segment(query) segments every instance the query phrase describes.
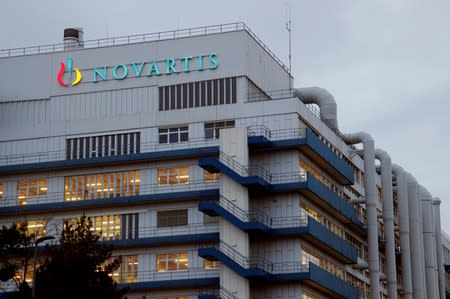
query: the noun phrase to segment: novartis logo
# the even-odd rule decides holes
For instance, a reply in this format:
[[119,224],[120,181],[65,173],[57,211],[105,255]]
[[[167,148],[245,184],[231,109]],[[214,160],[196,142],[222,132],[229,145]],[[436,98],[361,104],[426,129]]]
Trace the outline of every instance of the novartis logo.
[[[83,76],[78,68],[73,68],[73,59],[69,56],[66,61],[67,61],[67,66],[62,61],[60,64],[60,68],[57,76],[57,80],[59,84],[65,87],[71,86],[75,86],[81,82]],[[66,72],[66,68],[67,70],[67,78],[69,83],[64,82],[64,76]],[[73,81],[72,80],[72,68],[75,73],[75,77]]]
[[[117,64],[112,66],[95,67],[88,72],[92,72],[92,82],[97,83],[101,81],[114,80],[123,80],[129,77],[137,78],[140,77],[148,77],[184,73],[188,73],[191,71],[215,70],[218,66],[217,54],[213,53],[211,54],[204,54],[193,56],[185,56],[178,58],[167,58],[162,60],[149,62],[134,62],[126,64]],[[67,57],[67,65],[62,62],[58,73],[57,80],[59,84],[65,87],[74,86],[81,82],[83,76],[79,69],[73,67],[73,58]],[[68,83],[63,80],[66,79]]]

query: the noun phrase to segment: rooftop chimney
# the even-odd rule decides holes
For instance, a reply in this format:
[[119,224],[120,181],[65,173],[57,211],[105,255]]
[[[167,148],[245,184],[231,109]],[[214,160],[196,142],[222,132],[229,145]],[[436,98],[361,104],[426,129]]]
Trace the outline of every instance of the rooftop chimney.
[[83,29],[78,27],[74,28],[68,28],[64,29],[64,50],[70,50],[74,49],[83,48],[84,47],[83,34]]

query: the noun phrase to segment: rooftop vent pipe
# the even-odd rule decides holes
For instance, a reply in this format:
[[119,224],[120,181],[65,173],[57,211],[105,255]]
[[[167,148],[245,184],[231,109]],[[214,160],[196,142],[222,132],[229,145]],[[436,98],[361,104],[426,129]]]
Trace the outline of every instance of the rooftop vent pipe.
[[322,120],[328,123],[334,127],[334,128],[338,129],[337,112],[337,107],[336,102],[333,96],[326,90],[322,88],[318,87],[307,87],[303,88],[299,88],[293,90],[295,96],[299,98],[304,104],[316,104],[319,106]]
[[387,268],[387,277],[389,298],[393,299],[397,299],[397,276],[396,269],[395,246],[394,217],[394,210],[392,186],[392,165],[390,156],[384,151],[380,149],[375,149],[375,157],[381,161],[381,171],[382,195],[383,201],[382,205],[383,215],[384,229],[386,241],[385,251]]
[[377,206],[376,185],[375,152],[374,141],[370,135],[364,132],[360,132],[353,134],[347,134],[343,137],[346,143],[351,144],[363,143],[364,161],[364,181],[367,215],[368,243],[368,260],[369,268],[370,290],[371,299],[380,299],[380,281],[379,258],[379,252],[377,218]]
[[408,196],[408,192],[407,179],[406,174],[402,167],[401,167],[393,163],[393,171],[396,177],[397,185],[397,190],[399,214],[398,218],[399,222],[399,227],[400,241],[403,283],[404,299],[412,299],[412,288],[411,265],[411,256],[409,231],[409,219]]
[[83,38],[84,32],[83,34],[83,29],[78,27],[74,27],[76,28],[68,28],[64,29],[64,50],[70,50],[74,49],[83,48],[84,46],[84,42]]

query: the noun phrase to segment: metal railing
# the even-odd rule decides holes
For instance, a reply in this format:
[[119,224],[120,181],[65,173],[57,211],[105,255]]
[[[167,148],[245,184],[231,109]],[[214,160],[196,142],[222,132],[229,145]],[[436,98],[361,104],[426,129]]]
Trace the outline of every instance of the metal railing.
[[[182,29],[141,34],[107,38],[84,41],[83,40],[81,48],[69,49],[72,50],[87,49],[131,44],[157,41],[198,36],[202,36],[212,34],[231,32],[244,30],[284,69],[289,73],[290,73],[289,69],[256,35],[244,22],[236,22],[234,23],[230,23],[197,27]],[[0,58],[5,57],[31,55],[68,51],[67,46],[63,43],[59,43],[53,44],[35,46],[19,48],[3,49],[0,50]]]
[[272,265],[269,261],[264,258],[260,257],[253,257],[249,258],[244,256],[231,246],[222,241],[221,240],[219,245],[215,245],[215,248],[219,250],[244,268],[249,269],[255,269],[255,268],[263,270],[269,273],[273,271]]
[[[86,157],[75,159],[66,159],[66,152],[62,150],[33,153],[15,154],[0,156],[0,165],[10,165],[54,161],[69,160],[67,161],[78,160],[85,160],[104,157],[128,156],[143,153],[147,153],[161,151],[165,151],[181,149],[192,148],[215,146],[219,145],[219,139],[191,138],[188,141],[182,142],[163,144],[155,141],[153,142],[147,142],[141,143],[136,153],[130,153],[118,155],[116,151],[111,151],[108,153],[102,153],[100,157],[98,152],[89,153],[91,157]],[[130,144],[124,145],[124,148],[129,148]]]
[[248,127],[248,131],[247,133],[249,137],[254,136],[260,136],[265,137],[265,138],[270,140],[271,136],[271,131],[266,126],[262,125],[254,125]]
[[222,286],[220,286],[220,289],[213,289],[215,290],[207,289],[203,289],[199,291],[199,294],[202,295],[215,295],[215,296],[220,298],[221,299],[240,299],[234,295],[231,291],[229,291]]
[[[26,205],[30,205],[48,203],[76,202],[80,201],[103,200],[117,198],[117,199],[125,197],[166,193],[192,191],[216,189],[219,187],[219,183],[215,181],[211,182],[200,180],[192,180],[187,183],[179,184],[162,185],[156,184],[140,184],[138,189],[131,193],[114,193],[116,192],[108,193],[102,193],[105,197],[100,196],[100,197],[91,198],[88,196],[75,200],[67,200],[65,192],[50,192],[44,195],[33,197],[29,197],[26,199],[27,203]],[[18,196],[9,196],[0,201],[0,207],[14,206],[19,205],[19,200]]]
[[222,152],[220,152],[220,161],[226,165],[228,167],[240,175],[244,177],[253,176],[258,176],[265,180],[266,182],[270,183],[271,181],[271,173],[264,168],[260,166],[244,166],[234,159],[226,154]]
[[[215,278],[219,276],[219,269],[213,269],[207,270],[198,266],[197,268],[189,268],[171,271],[162,271],[154,270],[140,271],[136,271],[131,274],[137,274],[137,282],[156,281],[170,280],[187,279],[211,278]],[[126,273],[124,278],[126,279]],[[126,281],[121,283],[127,283]],[[132,281],[128,283],[133,283]]]

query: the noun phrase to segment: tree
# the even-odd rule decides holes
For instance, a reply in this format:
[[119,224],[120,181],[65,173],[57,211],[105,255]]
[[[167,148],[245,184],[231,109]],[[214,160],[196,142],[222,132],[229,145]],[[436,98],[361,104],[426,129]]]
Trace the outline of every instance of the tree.
[[64,227],[59,240],[60,245],[49,247],[48,258],[41,267],[37,270],[36,281],[36,298],[49,299],[58,299],[62,298],[73,299],[94,299],[102,298],[119,299],[126,293],[127,289],[117,290],[117,284],[113,280],[111,275],[120,265],[119,259],[112,260],[111,256],[113,247],[99,243],[100,235],[93,232],[91,219],[84,216],[76,221],[65,220]]
[[[62,298],[73,299],[96,299],[100,298],[111,299],[121,299],[128,289],[117,289],[117,284],[112,278],[112,273],[120,267],[120,259],[112,259],[112,247],[100,242],[100,235],[93,232],[90,218],[83,216],[76,220],[65,220],[62,232],[59,239],[59,244],[47,245],[40,256],[44,261],[37,269],[35,283],[35,298],[50,299]],[[8,294],[8,299],[29,299],[33,296],[31,289],[25,279],[27,270],[30,271],[34,263],[33,256],[38,233],[28,234],[26,224],[14,224],[9,228],[3,226],[0,232],[0,281],[12,280],[16,283],[17,291]],[[15,274],[23,271],[23,275],[19,277]]]
[[[21,294],[27,294],[31,297],[31,289],[26,281],[27,271],[30,271],[30,262],[32,258],[32,251],[34,242],[37,236],[37,233],[28,233],[26,223],[15,223],[10,227],[3,226],[0,230],[0,281],[5,282],[12,280]],[[19,273],[22,275],[17,275]]]

